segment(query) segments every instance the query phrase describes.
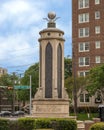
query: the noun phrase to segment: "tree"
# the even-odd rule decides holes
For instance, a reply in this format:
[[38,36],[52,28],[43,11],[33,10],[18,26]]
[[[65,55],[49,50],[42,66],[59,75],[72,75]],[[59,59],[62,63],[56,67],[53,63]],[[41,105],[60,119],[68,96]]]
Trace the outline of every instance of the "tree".
[[[74,78],[72,77],[70,77],[66,79],[65,82],[65,87],[68,89],[66,89],[68,93],[70,98],[72,99],[73,98],[74,84]],[[77,77],[76,80],[76,90],[78,93],[79,89],[81,89],[81,92],[84,90],[87,78],[85,77]],[[77,96],[79,96],[78,94]]]
[[[14,108],[14,95],[15,91],[13,90],[14,82],[14,81],[18,79],[18,77],[14,74],[4,74],[6,75],[2,75],[0,78],[0,86],[5,86],[2,93],[2,97],[5,96],[6,96],[6,97],[8,101],[12,106],[12,111]],[[1,98],[0,100],[2,100]]]
[[[28,68],[28,70],[26,70],[24,76],[21,80],[21,84],[23,85],[27,85],[30,86],[30,74],[32,78],[32,97],[34,97],[35,92],[36,94],[37,88],[39,85],[39,63],[37,63],[33,65]],[[22,101],[23,101],[23,105],[25,105],[25,101],[29,100],[29,90],[19,90],[18,95],[19,100]]]
[[104,65],[100,65],[98,66],[97,66],[93,68],[90,70],[87,82],[87,84],[86,88],[91,95],[94,95],[97,91],[99,94],[99,91],[101,95],[101,92],[103,97],[104,95]]
[[[3,86],[13,86],[13,75],[7,74],[3,75],[0,77],[0,85]],[[17,79],[16,76],[15,78]]]
[[64,60],[64,76],[66,80],[67,78],[72,76],[72,59],[68,58],[65,57]]

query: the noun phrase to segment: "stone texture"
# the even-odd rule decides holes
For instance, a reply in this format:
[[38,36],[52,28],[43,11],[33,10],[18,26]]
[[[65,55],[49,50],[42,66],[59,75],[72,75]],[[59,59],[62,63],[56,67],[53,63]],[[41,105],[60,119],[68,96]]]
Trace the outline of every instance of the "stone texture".
[[[56,118],[65,117],[69,117],[69,100],[68,95],[64,87],[64,41],[65,41],[63,37],[64,33],[64,32],[54,26],[55,27],[50,28],[49,26],[47,29],[43,29],[39,34],[40,34],[39,43],[40,41],[40,70],[39,83],[39,87],[34,97],[33,102],[33,111],[32,113],[34,117],[58,117]],[[52,19],[51,22],[53,22],[53,24],[55,20]],[[50,20],[50,19],[48,20],[49,22]]]
[[62,117],[69,117],[69,100],[64,100],[60,99],[59,101],[59,99],[55,100],[49,99],[39,100],[35,100],[34,98],[33,111],[33,116],[38,117],[59,117],[57,118]]

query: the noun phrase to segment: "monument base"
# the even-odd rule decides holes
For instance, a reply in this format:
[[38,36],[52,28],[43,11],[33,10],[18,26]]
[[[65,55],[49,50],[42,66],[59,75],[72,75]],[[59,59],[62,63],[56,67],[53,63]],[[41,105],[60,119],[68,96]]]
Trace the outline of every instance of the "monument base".
[[53,99],[55,100],[51,99],[34,99],[33,102],[33,107],[32,116],[34,117],[38,117],[53,118],[69,118],[69,100],[61,99]]

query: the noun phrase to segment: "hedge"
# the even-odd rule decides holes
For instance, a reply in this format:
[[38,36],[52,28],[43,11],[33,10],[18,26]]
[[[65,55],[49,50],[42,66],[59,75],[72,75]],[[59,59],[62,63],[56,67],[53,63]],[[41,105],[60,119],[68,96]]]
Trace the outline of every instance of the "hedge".
[[34,121],[35,122],[34,118],[28,118],[24,117],[26,118],[20,118],[18,121],[19,126],[19,130],[33,130],[34,128],[34,123],[35,125]]
[[36,129],[47,128],[52,128],[51,121],[51,119],[47,118],[38,118],[36,119],[35,120],[35,127]]
[[77,130],[77,125],[76,121],[67,119],[57,119],[56,122],[56,127],[52,127],[56,130]]
[[0,118],[0,130],[9,130],[9,120],[7,119]]
[[41,119],[36,119],[35,126],[36,129],[45,128],[53,128],[55,130],[60,130],[58,129],[63,130],[77,130],[77,124],[75,120],[68,119],[64,118],[59,119],[58,117],[58,119],[54,118],[45,118],[43,119],[39,118]]
[[20,130],[20,128],[18,120],[10,120],[9,123],[9,130]]
[[90,128],[90,130],[104,130],[104,123],[102,122],[97,123],[93,124]]
[[77,130],[77,124],[75,120],[60,118],[62,119],[57,118],[59,119],[53,118],[36,118],[38,119],[29,117],[28,118],[26,117],[22,118],[21,118],[17,120],[12,120],[0,119],[0,130],[32,130],[46,128],[50,128],[56,130]]

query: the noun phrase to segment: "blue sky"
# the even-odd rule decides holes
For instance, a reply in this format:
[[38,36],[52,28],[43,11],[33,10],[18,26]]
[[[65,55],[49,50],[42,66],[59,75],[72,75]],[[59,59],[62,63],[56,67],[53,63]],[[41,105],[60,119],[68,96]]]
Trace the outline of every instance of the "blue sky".
[[48,12],[52,11],[56,12],[57,17],[61,17],[61,18],[57,20],[57,27],[65,32],[64,39],[65,37],[65,47],[64,52],[65,50],[65,56],[70,55],[72,54],[71,50],[72,46],[71,41],[72,30],[71,9],[71,0],[0,0],[0,67],[4,68],[8,68],[7,69],[9,73],[19,71],[25,70],[30,66],[35,63],[39,61],[39,45],[38,41],[39,35],[39,31],[47,27],[47,22],[42,19],[47,17]]

